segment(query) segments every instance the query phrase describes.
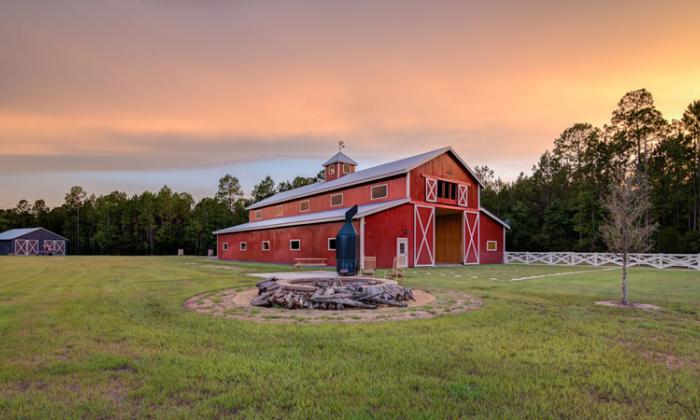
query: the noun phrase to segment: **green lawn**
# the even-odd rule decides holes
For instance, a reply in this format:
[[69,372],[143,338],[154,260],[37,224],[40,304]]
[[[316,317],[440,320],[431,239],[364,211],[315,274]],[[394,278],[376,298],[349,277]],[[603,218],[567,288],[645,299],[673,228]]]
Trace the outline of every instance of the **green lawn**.
[[[598,300],[618,298],[620,271],[579,267],[520,266],[454,267],[408,270],[407,285],[423,288],[464,290],[485,300],[479,311],[424,320],[352,324],[265,324],[214,318],[185,311],[181,305],[189,297],[208,290],[255,285],[245,272],[278,270],[283,267],[225,264],[200,258],[152,257],[1,257],[0,262],[0,417],[206,417],[219,416],[316,418],[321,417],[626,417],[699,418],[700,410],[700,273],[678,270],[632,269],[630,277],[631,300],[663,306],[660,312],[612,309],[592,304]],[[508,281],[515,278],[550,275],[565,271],[573,274]]]

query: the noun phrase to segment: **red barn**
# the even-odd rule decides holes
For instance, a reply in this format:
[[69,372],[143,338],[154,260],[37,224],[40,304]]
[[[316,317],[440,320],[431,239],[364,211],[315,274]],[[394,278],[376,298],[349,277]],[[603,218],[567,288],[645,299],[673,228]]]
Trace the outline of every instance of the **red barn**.
[[432,266],[438,264],[486,264],[503,262],[507,224],[480,206],[480,190],[483,185],[476,175],[450,146],[355,172],[357,163],[341,152],[325,162],[325,181],[282,192],[249,206],[249,222],[214,232],[217,237],[218,258],[229,260],[293,264],[295,258],[327,258],[330,265],[335,264],[335,237],[343,223],[345,212],[356,203],[359,207],[354,223],[359,236],[361,265],[365,256],[376,256],[378,267],[390,267],[397,256],[405,256],[408,266]]

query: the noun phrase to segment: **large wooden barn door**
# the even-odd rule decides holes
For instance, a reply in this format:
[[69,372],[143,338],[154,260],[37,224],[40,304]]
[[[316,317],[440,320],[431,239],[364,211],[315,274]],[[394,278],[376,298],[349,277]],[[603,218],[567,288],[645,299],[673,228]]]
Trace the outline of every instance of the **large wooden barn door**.
[[465,211],[463,219],[464,221],[464,264],[479,264],[479,250],[478,246],[479,240],[479,213],[467,211]]
[[16,239],[15,242],[15,255],[37,255],[39,252],[39,244],[38,240],[34,240]]
[[434,265],[435,261],[434,256],[435,228],[435,207],[422,206],[416,205],[414,215],[414,266],[425,266]]

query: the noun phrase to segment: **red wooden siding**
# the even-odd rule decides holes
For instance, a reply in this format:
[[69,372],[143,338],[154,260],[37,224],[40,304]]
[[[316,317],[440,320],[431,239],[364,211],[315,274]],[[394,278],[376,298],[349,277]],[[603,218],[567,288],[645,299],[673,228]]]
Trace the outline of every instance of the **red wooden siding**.
[[[480,264],[489,264],[502,263],[504,255],[504,232],[505,228],[500,224],[484,213],[480,213],[480,232],[479,236],[480,248]],[[497,251],[487,251],[487,241],[491,240],[497,241]]]
[[[407,197],[405,176],[401,176],[382,180],[314,196],[297,199],[285,203],[275,204],[259,209],[249,211],[249,221],[253,222],[278,217],[275,212],[275,208],[280,205],[283,207],[283,217],[330,210],[330,196],[342,192],[343,194],[343,205],[338,207],[349,207],[355,204],[365,204],[393,200]],[[375,200],[371,200],[371,186],[388,184],[388,197]],[[299,201],[309,200],[310,204],[310,210],[302,213],[299,210]],[[255,219],[253,213],[258,210],[262,210],[262,219]]]
[[[410,180],[411,200],[418,202],[426,202],[426,177],[432,177],[449,181],[468,185],[467,203],[469,208],[478,209],[478,183],[460,163],[449,153],[445,153],[417,167],[410,172]],[[455,199],[455,205],[457,204]]]
[[409,248],[409,266],[413,266],[412,243],[413,245],[413,205],[407,204],[365,217],[365,256],[377,256],[377,267],[391,267],[396,254],[397,244],[397,238],[408,238]]
[[[328,223],[251,231],[219,235],[217,245],[219,258],[227,260],[247,261],[288,264],[293,264],[295,258],[310,258],[314,257],[327,258],[328,265],[335,266],[335,252],[327,249],[328,238],[335,238],[343,223],[339,222]],[[297,251],[291,251],[289,243],[291,239],[299,239],[301,243],[301,249]],[[262,251],[262,241],[270,240],[271,251]],[[239,243],[244,240],[247,244],[247,251],[240,251]],[[226,251],[223,250],[223,242],[228,242],[230,248]],[[359,235],[359,225],[355,222],[355,227]]]

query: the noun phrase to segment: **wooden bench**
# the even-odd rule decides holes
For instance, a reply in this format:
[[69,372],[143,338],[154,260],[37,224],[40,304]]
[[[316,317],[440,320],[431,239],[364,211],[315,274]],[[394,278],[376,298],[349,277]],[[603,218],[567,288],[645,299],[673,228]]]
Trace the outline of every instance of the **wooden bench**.
[[302,267],[327,267],[327,258],[295,258],[295,263],[294,265],[296,269],[300,269]]

